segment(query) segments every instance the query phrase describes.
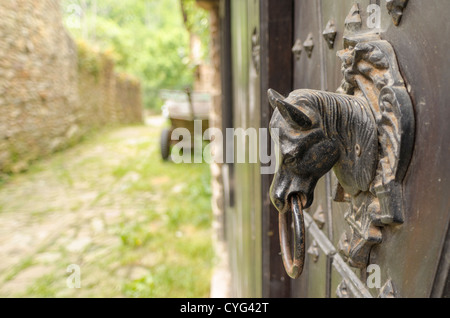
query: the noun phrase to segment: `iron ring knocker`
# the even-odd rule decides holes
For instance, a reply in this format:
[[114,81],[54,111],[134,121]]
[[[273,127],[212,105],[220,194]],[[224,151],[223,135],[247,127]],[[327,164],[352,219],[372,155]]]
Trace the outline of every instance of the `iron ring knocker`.
[[289,276],[294,279],[298,278],[301,274],[303,270],[305,255],[305,229],[303,211],[303,207],[299,195],[295,195],[291,197],[291,203],[294,227],[293,246],[294,244],[294,257],[291,256],[291,247],[289,243],[288,232],[287,217],[286,213],[279,213],[279,235],[282,259],[286,271]]

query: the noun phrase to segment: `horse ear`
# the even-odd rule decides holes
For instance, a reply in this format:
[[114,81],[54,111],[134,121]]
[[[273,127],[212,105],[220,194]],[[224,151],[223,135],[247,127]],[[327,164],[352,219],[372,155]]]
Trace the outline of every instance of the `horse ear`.
[[293,105],[283,100],[285,99],[282,95],[271,89],[269,89],[268,94],[270,103],[274,109],[278,109],[283,117],[287,120],[295,123],[302,128],[308,129],[312,126],[312,122],[308,115],[300,109]]
[[286,98],[274,90],[273,89],[269,89],[268,91],[268,95],[269,101],[271,105],[274,110],[278,107],[278,102],[283,100]]

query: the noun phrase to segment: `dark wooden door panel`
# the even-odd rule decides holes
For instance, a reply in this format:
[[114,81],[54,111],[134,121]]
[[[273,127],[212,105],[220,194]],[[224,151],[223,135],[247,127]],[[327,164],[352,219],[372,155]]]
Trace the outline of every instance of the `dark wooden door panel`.
[[[301,54],[298,58],[294,56],[294,89],[302,88],[321,89],[321,57],[319,44],[321,40],[319,15],[318,12],[319,8],[317,0],[306,0],[302,1],[295,1],[294,18],[294,43],[291,45],[294,46],[295,42],[300,41],[302,48]],[[310,57],[308,54],[305,44],[310,34],[312,35],[313,48]]]
[[[273,88],[283,94],[288,94],[293,89],[293,64],[291,46],[293,35],[293,24],[294,0],[267,0],[261,1],[260,44],[261,63],[260,67],[261,87],[261,127],[268,130],[273,111],[266,94],[269,88]],[[272,203],[269,196],[270,188],[273,179],[273,175],[266,174],[261,176],[262,210],[262,260],[263,272],[262,293],[263,297],[290,297],[290,282],[280,258],[280,248],[278,226],[278,212]],[[271,143],[269,140],[268,149]]]
[[[317,184],[314,203],[307,211],[307,218],[315,228],[308,227],[306,239],[306,260],[303,274],[298,280],[290,280],[283,271],[278,242],[278,213],[271,204],[268,194],[272,176],[260,175],[260,164],[234,164],[234,206],[227,208],[227,230],[235,296],[252,297],[264,296],[319,297],[378,297],[381,291],[382,296],[417,297],[441,296],[446,293],[447,283],[439,281],[448,277],[448,236],[450,216],[450,143],[448,137],[450,133],[450,92],[447,88],[450,78],[449,41],[444,40],[450,29],[445,13],[450,12],[450,2],[445,0],[425,1],[409,0],[400,23],[394,24],[385,1],[373,0],[287,0],[281,5],[275,0],[252,0],[248,1],[231,1],[231,83],[230,92],[233,108],[233,128],[267,128],[272,114],[266,95],[267,88],[274,88],[286,96],[291,90],[304,88],[335,92],[342,83],[342,62],[336,54],[344,49],[346,21],[352,8],[358,5],[357,15],[361,19],[360,32],[369,37],[388,41],[394,51],[392,65],[398,63],[402,89],[409,94],[413,104],[415,121],[415,140],[412,158],[403,181],[399,203],[403,205],[404,221],[394,225],[376,224],[382,234],[382,242],[374,243],[368,263],[380,266],[382,288],[364,286],[368,275],[362,261],[359,269],[351,268],[339,252],[344,234],[351,231],[345,215],[350,209],[349,202],[334,202],[338,180],[333,172],[326,174]],[[323,37],[323,32],[330,20],[334,22],[336,33],[334,45],[330,47]],[[374,16],[370,8],[380,10],[380,24],[374,28],[369,23]],[[343,284],[343,280],[352,281],[350,285]],[[290,51],[296,45],[295,53]],[[363,193],[371,191],[364,188]]]
[[[445,16],[438,12],[450,12],[450,3],[441,1],[432,4],[410,1],[400,25],[395,26],[384,3],[366,0],[357,2],[361,19],[361,32],[377,33],[390,42],[396,53],[399,65],[415,107],[416,127],[416,141],[413,158],[403,185],[403,194],[405,221],[402,225],[383,228],[383,243],[374,247],[370,255],[369,264],[380,265],[382,284],[391,283],[398,297],[428,297],[431,293],[440,260],[444,257],[442,252],[450,218],[449,181],[448,157],[450,153],[450,144],[446,139],[450,132],[447,123],[450,118],[449,108],[442,106],[449,103],[450,94],[442,88],[442,83],[448,83],[450,62],[446,57],[450,47],[447,41],[442,41],[440,28],[447,25]],[[300,57],[294,60],[294,88],[308,88],[334,91],[340,86],[342,79],[341,60],[336,57],[337,52],[343,49],[345,21],[351,8],[355,5],[354,1],[311,0],[295,2],[295,39],[305,40],[310,32],[314,39],[314,48],[310,58],[304,47]],[[344,216],[351,206],[347,203],[338,203],[331,200],[336,181],[334,174],[330,173],[315,191],[316,204],[307,212],[314,214],[318,204],[325,207],[326,219],[330,224],[325,224],[323,231],[339,251],[340,238],[350,230]],[[326,295],[336,296],[336,290],[342,281],[341,275],[335,270],[319,261],[315,263],[308,254],[304,276],[292,283],[292,295],[314,297]],[[334,47],[330,48],[322,37],[322,32],[329,21],[333,21],[337,32]],[[379,28],[371,29],[369,22],[373,6],[378,4],[381,12]],[[352,270],[364,282],[367,277],[366,268]],[[380,288],[371,288],[372,296],[378,296]],[[313,238],[308,236],[308,246]],[[449,270],[440,265],[439,270]]]
[[[299,45],[302,47],[300,55],[293,53],[294,67],[293,75],[294,77],[294,89],[308,88],[320,90],[323,87],[321,45],[322,38],[321,31],[319,9],[320,9],[319,2],[315,0],[307,0],[305,1],[295,1],[294,18],[294,37],[292,46]],[[306,249],[311,252],[306,254],[304,273],[299,279],[291,282],[292,297],[311,297],[322,298],[327,296],[327,279],[329,279],[327,272],[327,256],[323,254],[320,248],[314,246],[315,242],[311,235],[308,234],[306,238]],[[322,178],[319,182],[315,194],[315,203],[308,211],[313,214],[321,209],[326,216],[328,210],[326,178]],[[313,46],[312,51],[308,53],[307,42],[312,39]],[[327,231],[328,226],[325,221],[324,226],[324,231]],[[314,249],[319,255],[315,256],[311,253]]]
[[[320,33],[322,34],[326,27],[329,21],[333,21],[336,29],[336,36],[333,48],[330,49],[326,44],[324,38],[321,36],[320,40],[323,47],[323,70],[324,90],[335,92],[342,82],[341,62],[336,55],[338,51],[343,49],[344,39],[345,20],[355,2],[351,0],[342,0],[338,1],[330,0],[322,0],[317,2],[319,3],[321,20]],[[366,23],[368,16],[367,9],[371,1],[367,0],[362,1],[358,1],[358,4],[362,21],[362,28],[367,30],[367,23]]]
[[[339,1],[325,0],[319,1],[321,27],[320,32],[323,33],[328,23],[333,23],[336,29],[336,35],[333,47],[329,47],[324,38],[321,38],[322,44],[322,85],[321,89],[326,91],[335,92],[342,82],[342,77],[341,62],[337,56],[337,52],[344,48],[344,41],[345,21],[350,11],[355,4],[352,0]],[[344,233],[349,231],[349,226],[343,217],[350,207],[348,203],[338,203],[333,201],[333,191],[336,187],[337,183],[337,179],[333,172],[329,172],[327,179],[328,192],[327,219],[331,228],[327,232],[330,240],[339,251],[338,243],[341,237]],[[329,268],[331,279],[329,290],[330,297],[336,297],[336,291],[338,287],[342,282],[342,276],[334,269]],[[358,4],[362,21],[367,18],[366,8],[370,4],[369,0],[364,1],[359,1]],[[357,276],[361,277],[360,270],[353,269]]]
[[[329,262],[327,255],[324,254],[314,237],[308,231],[306,238],[306,252],[304,273],[299,279],[291,281],[292,289],[292,297],[304,297],[323,298],[327,297],[327,280],[331,278],[327,272],[328,271],[327,262]],[[327,206],[326,197],[326,178],[321,178],[318,183],[315,191],[316,198],[313,204],[307,211],[312,216],[318,227],[326,233],[327,231],[327,223],[325,219]]]
[[441,0],[430,2],[410,0],[399,27],[391,26],[382,36],[391,43],[396,52],[399,65],[414,103],[416,123],[416,138],[412,160],[404,184],[405,223],[400,227],[386,230],[386,240],[374,253],[375,261],[381,265],[384,278],[390,276],[398,288],[400,297],[430,297],[439,260],[443,255],[443,246],[450,218],[450,171],[449,166],[450,146],[450,127],[448,123],[450,119],[450,91],[446,88],[450,82],[450,61],[447,56],[450,51],[450,42],[443,40],[443,35],[450,31],[450,26],[445,13],[450,12],[450,2]]

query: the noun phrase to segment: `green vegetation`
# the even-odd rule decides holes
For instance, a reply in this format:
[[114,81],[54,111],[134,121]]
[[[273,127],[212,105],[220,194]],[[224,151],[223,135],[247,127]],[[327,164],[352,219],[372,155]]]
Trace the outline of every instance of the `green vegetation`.
[[[210,179],[209,166],[205,164],[177,164],[161,161],[158,142],[163,122],[157,117],[152,126],[139,125],[105,129],[69,149],[34,163],[33,169],[13,176],[0,187],[0,223],[9,229],[0,232],[2,268],[0,275],[0,297],[208,297],[211,273],[214,263],[214,253],[211,236]],[[69,275],[66,270],[69,264],[78,264],[81,270],[81,289],[69,289],[65,283]],[[22,245],[19,261],[4,255],[10,248],[18,248],[16,242],[29,239],[30,244]],[[16,236],[10,241],[11,232]]]
[[78,61],[78,68],[91,74],[97,79],[102,69],[101,53],[94,49],[89,46],[86,42],[82,40],[78,40],[76,44],[77,44]]
[[[202,44],[203,58],[208,56],[208,46],[209,33],[207,12],[195,5],[195,0],[129,0],[125,1],[109,0],[63,0],[63,6],[66,26],[76,38],[84,40],[92,46],[96,46],[103,50],[109,50],[110,54],[115,60],[118,70],[131,74],[139,78],[143,85],[144,103],[147,108],[159,110],[162,103],[159,96],[159,89],[183,89],[193,84],[193,72],[196,62],[191,58],[190,45],[193,36],[199,37]],[[90,63],[95,66],[95,61],[85,60]]]

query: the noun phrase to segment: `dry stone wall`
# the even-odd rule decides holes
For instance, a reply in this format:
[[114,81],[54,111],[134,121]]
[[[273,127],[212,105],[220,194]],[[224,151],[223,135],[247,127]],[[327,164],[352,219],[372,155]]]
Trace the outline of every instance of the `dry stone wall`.
[[31,161],[42,156],[63,148],[75,142],[90,129],[110,124],[142,122],[142,108],[139,82],[123,75],[118,75],[114,70],[114,65],[107,55],[90,51],[85,47],[81,48],[83,53],[90,54],[94,64],[85,63],[87,56],[80,56],[80,45],[77,45],[64,28],[61,8],[58,0],[13,0],[0,2],[0,172],[18,172],[26,169]]

